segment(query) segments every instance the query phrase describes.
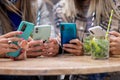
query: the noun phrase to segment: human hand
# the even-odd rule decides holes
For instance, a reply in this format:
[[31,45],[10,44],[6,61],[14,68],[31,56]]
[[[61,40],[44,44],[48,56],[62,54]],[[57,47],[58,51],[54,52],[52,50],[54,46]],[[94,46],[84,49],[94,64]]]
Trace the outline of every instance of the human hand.
[[112,30],[109,34],[113,36],[110,36],[110,49],[111,55],[120,55],[120,33],[113,31]]
[[[9,41],[16,41],[16,38],[10,38],[10,39],[7,38],[0,38],[0,49],[1,49],[0,54],[5,54],[9,52],[14,52],[19,49],[19,46],[15,45],[15,44],[11,44],[11,43],[9,43]],[[11,39],[11,40],[10,39]]]
[[49,39],[49,41],[45,43],[44,44],[44,48],[43,50],[44,54],[43,52],[42,56],[51,57],[56,56],[59,52],[59,44],[58,44],[56,39]]
[[19,41],[19,45],[21,49],[21,51],[18,57],[12,58],[14,60],[23,60],[27,58],[27,54],[26,54],[28,47],[28,41],[24,40],[23,39],[20,43]]
[[42,55],[43,53],[42,49],[43,51],[43,41],[41,40],[31,40],[33,41],[29,41],[28,45],[29,43],[29,46],[27,50],[27,57],[37,57]]
[[77,39],[74,39],[69,42],[71,44],[63,44],[63,48],[64,50],[77,56],[84,54],[83,53],[83,46],[82,42]]
[[2,49],[0,53],[1,54],[5,54],[9,52],[15,52],[18,48],[19,50],[19,46],[18,46],[14,44],[11,43],[17,41],[18,41],[18,42],[24,39],[16,37],[14,36],[19,35],[23,34],[22,33],[21,31],[12,31],[14,32],[10,32],[6,34],[0,36],[0,48]]

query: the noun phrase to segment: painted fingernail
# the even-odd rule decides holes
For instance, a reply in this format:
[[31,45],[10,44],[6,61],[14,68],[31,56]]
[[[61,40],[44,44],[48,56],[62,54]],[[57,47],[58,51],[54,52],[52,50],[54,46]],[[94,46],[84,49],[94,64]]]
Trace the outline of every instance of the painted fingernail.
[[23,38],[21,38],[21,40],[26,40]]
[[19,32],[19,34],[23,34],[23,32]]

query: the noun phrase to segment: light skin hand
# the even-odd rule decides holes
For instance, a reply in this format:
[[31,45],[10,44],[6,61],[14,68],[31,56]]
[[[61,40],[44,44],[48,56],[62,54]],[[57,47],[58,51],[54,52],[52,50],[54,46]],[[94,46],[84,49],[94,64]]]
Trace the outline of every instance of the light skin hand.
[[115,37],[110,37],[110,51],[112,55],[120,55],[120,33],[113,31],[109,33],[111,35]]
[[14,41],[21,41],[23,39],[16,38],[15,37],[11,38],[7,39],[9,38],[1,38],[0,41],[0,47],[1,51],[0,54],[5,54],[9,52],[14,52],[19,49],[19,46],[16,45],[11,43],[10,45],[8,42],[9,40]]
[[77,39],[74,39],[69,42],[71,44],[64,44],[63,47],[64,50],[77,56],[84,54],[83,53],[83,47],[81,46],[83,46],[82,42]]
[[43,41],[41,40],[37,40],[35,41],[31,41],[28,43],[29,47],[27,50],[27,56],[30,57],[37,57],[42,55],[44,53],[42,52],[43,46]]
[[56,40],[57,39],[48,39],[50,40],[46,43],[44,43],[44,49],[43,50],[44,54],[41,55],[48,57],[52,57],[57,55],[59,51],[59,45]]
[[22,40],[19,44],[20,48],[22,48],[22,49],[19,56],[12,59],[15,60],[23,60],[27,58],[26,52],[28,48],[28,41],[24,40]]

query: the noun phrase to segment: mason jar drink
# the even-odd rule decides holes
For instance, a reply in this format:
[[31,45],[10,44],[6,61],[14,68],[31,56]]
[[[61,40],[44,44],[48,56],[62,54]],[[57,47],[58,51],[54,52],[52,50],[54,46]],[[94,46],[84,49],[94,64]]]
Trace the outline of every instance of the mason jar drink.
[[91,45],[91,49],[92,47],[91,51],[92,51],[91,55],[93,59],[108,59],[109,57],[109,41],[103,38],[94,38],[93,40],[92,38]]
[[89,34],[84,34],[86,35],[83,39],[83,45],[84,43],[83,47],[84,51],[84,55],[91,55],[91,44],[92,36]]

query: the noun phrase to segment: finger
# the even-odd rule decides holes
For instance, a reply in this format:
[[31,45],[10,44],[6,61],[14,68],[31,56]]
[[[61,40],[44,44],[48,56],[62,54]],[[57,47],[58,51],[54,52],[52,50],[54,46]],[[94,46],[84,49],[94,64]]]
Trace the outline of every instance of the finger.
[[82,44],[81,41],[78,40],[78,39],[74,39],[70,41],[71,44],[75,44],[80,45]]
[[32,37],[29,37],[28,39],[28,43],[29,42],[33,40]]
[[57,54],[50,52],[42,56],[49,57],[53,57],[57,55]]
[[78,46],[74,44],[64,44],[63,47],[66,48],[77,49],[81,50],[79,49],[82,49],[82,46]]
[[13,42],[18,41],[19,42],[25,39],[22,38],[14,37],[9,38],[7,39]]
[[111,42],[110,45],[110,47],[114,47],[118,45],[117,44],[116,42]]
[[55,39],[49,39],[49,43],[57,44],[57,40]]
[[0,48],[1,50],[0,54],[5,54],[9,52],[13,52],[17,51],[17,49],[5,48]]
[[117,37],[119,37],[120,35],[120,33],[119,33],[115,31],[112,31],[108,33]]
[[52,54],[51,55],[59,54],[58,53],[58,49],[50,48],[46,51]]
[[35,46],[37,47],[28,48],[27,51],[42,51],[43,47],[39,46]]
[[16,49],[7,48],[6,50],[5,48],[7,54],[9,52],[14,52],[18,50]]
[[15,49],[19,49],[20,47],[14,44],[9,44],[9,48]]
[[2,36],[6,38],[17,36],[15,35],[20,35],[24,32],[18,31],[12,31],[14,32],[10,32]]
[[118,38],[116,37],[112,38],[110,38],[110,42],[119,42]]
[[47,43],[49,44],[44,44],[45,47],[49,46],[47,47],[57,48],[60,46],[57,44],[51,43]]
[[0,47],[3,48],[9,48],[9,44],[0,44]]
[[51,52],[45,52],[41,54],[43,55],[41,56],[48,57],[52,57],[54,54]]
[[33,47],[37,45],[43,45],[43,41],[41,40],[37,40],[35,41],[31,41],[28,43],[30,47]]
[[116,47],[110,47],[110,50],[111,52],[116,51]]
[[77,56],[78,56],[82,54],[82,50],[76,50],[67,48],[63,48],[64,50],[73,54]]
[[1,40],[0,38],[0,43],[8,43],[8,39],[6,38],[2,38]]
[[111,55],[120,55],[120,52],[118,51],[113,51],[112,50]]
[[40,56],[44,53],[40,52],[29,52],[28,50],[27,55],[27,57],[32,58]]
[[72,53],[76,53],[78,50],[67,48],[62,48],[66,51]]
[[26,52],[24,52],[20,53],[21,54],[17,57],[13,59],[15,60],[23,60],[27,58],[26,56]]

